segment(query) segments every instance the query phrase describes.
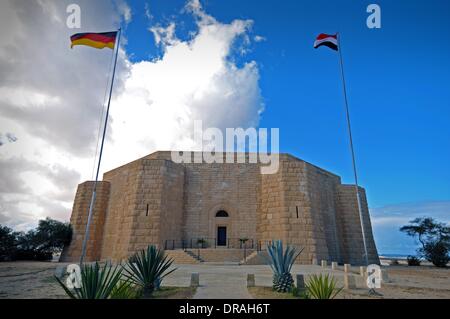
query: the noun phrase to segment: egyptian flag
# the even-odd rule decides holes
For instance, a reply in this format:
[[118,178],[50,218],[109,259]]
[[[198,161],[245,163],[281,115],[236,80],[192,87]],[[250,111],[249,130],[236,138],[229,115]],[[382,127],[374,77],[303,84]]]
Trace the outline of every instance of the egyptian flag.
[[117,31],[112,32],[96,33],[81,33],[75,34],[71,36],[71,48],[77,45],[84,45],[100,49],[107,47],[114,50],[117,35]]
[[321,46],[326,46],[336,51],[338,51],[338,47],[337,34],[333,35],[324,34],[322,33],[317,37],[315,42],[314,44],[314,48],[316,49]]

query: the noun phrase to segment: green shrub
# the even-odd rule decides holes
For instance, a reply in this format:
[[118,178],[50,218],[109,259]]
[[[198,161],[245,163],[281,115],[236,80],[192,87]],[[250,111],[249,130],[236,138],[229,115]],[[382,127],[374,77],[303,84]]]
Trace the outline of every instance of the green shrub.
[[344,288],[336,288],[336,280],[332,276],[328,275],[319,274],[321,275],[313,275],[310,277],[306,286],[307,292],[309,296],[315,299],[334,299],[337,295]]
[[110,299],[139,299],[142,295],[142,288],[136,285],[129,281],[124,281],[122,280],[118,282],[118,283],[113,289],[110,296]]
[[293,265],[295,261],[300,254],[302,250],[297,253],[295,248],[288,246],[284,252],[283,247],[282,241],[278,240],[268,245],[268,251],[270,259],[270,265],[273,271],[273,289],[278,292],[288,292],[292,289],[294,281],[290,272]]
[[47,261],[52,259],[53,257],[53,253],[48,251],[45,251],[37,249],[30,248],[28,249],[21,248],[15,251],[14,260],[24,260],[43,261]]
[[399,265],[399,261],[396,259],[392,259],[390,262],[390,264],[391,266],[395,266]]
[[201,239],[197,239],[197,247],[206,248],[207,242],[207,240],[203,238],[199,238]]
[[294,297],[298,297],[302,299],[310,299],[310,298],[306,290],[304,289],[300,289],[296,287],[293,287],[292,290],[292,294]]
[[68,296],[73,299],[106,299],[110,298],[115,288],[118,284],[121,278],[122,273],[122,269],[117,266],[114,267],[110,264],[105,264],[102,269],[97,262],[94,264],[86,264],[81,266],[81,288],[69,289],[60,279],[55,276],[56,280],[62,287]]
[[420,266],[421,262],[420,258],[419,258],[415,256],[411,256],[411,255],[407,257],[407,260],[408,266]]
[[450,260],[448,244],[445,243],[441,241],[437,241],[433,242],[429,242],[425,244],[423,251],[424,256],[428,261],[432,262],[435,266],[440,267],[446,267]]
[[148,246],[147,250],[143,250],[130,257],[125,268],[125,277],[135,284],[139,286],[143,289],[143,298],[150,298],[156,286],[159,286],[164,277],[176,270],[174,269],[168,270],[174,261],[166,256],[163,250],[158,249],[154,246]]

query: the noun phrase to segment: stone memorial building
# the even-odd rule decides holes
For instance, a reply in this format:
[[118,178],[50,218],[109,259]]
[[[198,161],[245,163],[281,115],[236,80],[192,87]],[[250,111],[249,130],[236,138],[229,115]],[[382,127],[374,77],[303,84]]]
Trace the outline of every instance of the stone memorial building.
[[[297,262],[308,264],[321,260],[336,261],[341,263],[364,264],[364,252],[361,225],[358,210],[355,186],[341,184],[341,177],[287,154],[279,154],[279,170],[274,174],[261,174],[261,163],[177,163],[171,160],[171,152],[156,152],[147,156],[105,173],[99,183],[87,248],[86,261],[103,260],[120,261],[151,244],[170,250],[184,251],[198,246],[200,241],[202,247],[217,251],[242,248],[242,243],[256,254],[264,250],[268,242],[279,239],[283,242],[304,249]],[[94,182],[87,181],[79,185],[75,197],[71,219],[74,232],[71,244],[63,250],[61,261],[77,261],[80,256]],[[380,263],[373,237],[365,190],[360,188],[364,226],[370,263]]]

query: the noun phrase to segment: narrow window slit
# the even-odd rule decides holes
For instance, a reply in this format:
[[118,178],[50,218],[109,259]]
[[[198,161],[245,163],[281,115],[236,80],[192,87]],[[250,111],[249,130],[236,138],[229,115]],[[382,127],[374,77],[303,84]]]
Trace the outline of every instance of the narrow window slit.
[[146,207],[146,216],[148,216],[149,210],[149,204],[147,204]]
[[296,206],[296,217],[299,218],[298,206]]

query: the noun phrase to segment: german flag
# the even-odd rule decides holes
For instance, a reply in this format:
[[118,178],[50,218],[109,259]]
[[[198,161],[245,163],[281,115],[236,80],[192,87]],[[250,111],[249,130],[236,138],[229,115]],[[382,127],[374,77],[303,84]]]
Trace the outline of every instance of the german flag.
[[71,36],[71,48],[77,45],[83,45],[93,47],[98,49],[102,49],[106,47],[111,48],[109,49],[114,49],[117,35],[117,31],[112,32],[96,33],[78,33]]

